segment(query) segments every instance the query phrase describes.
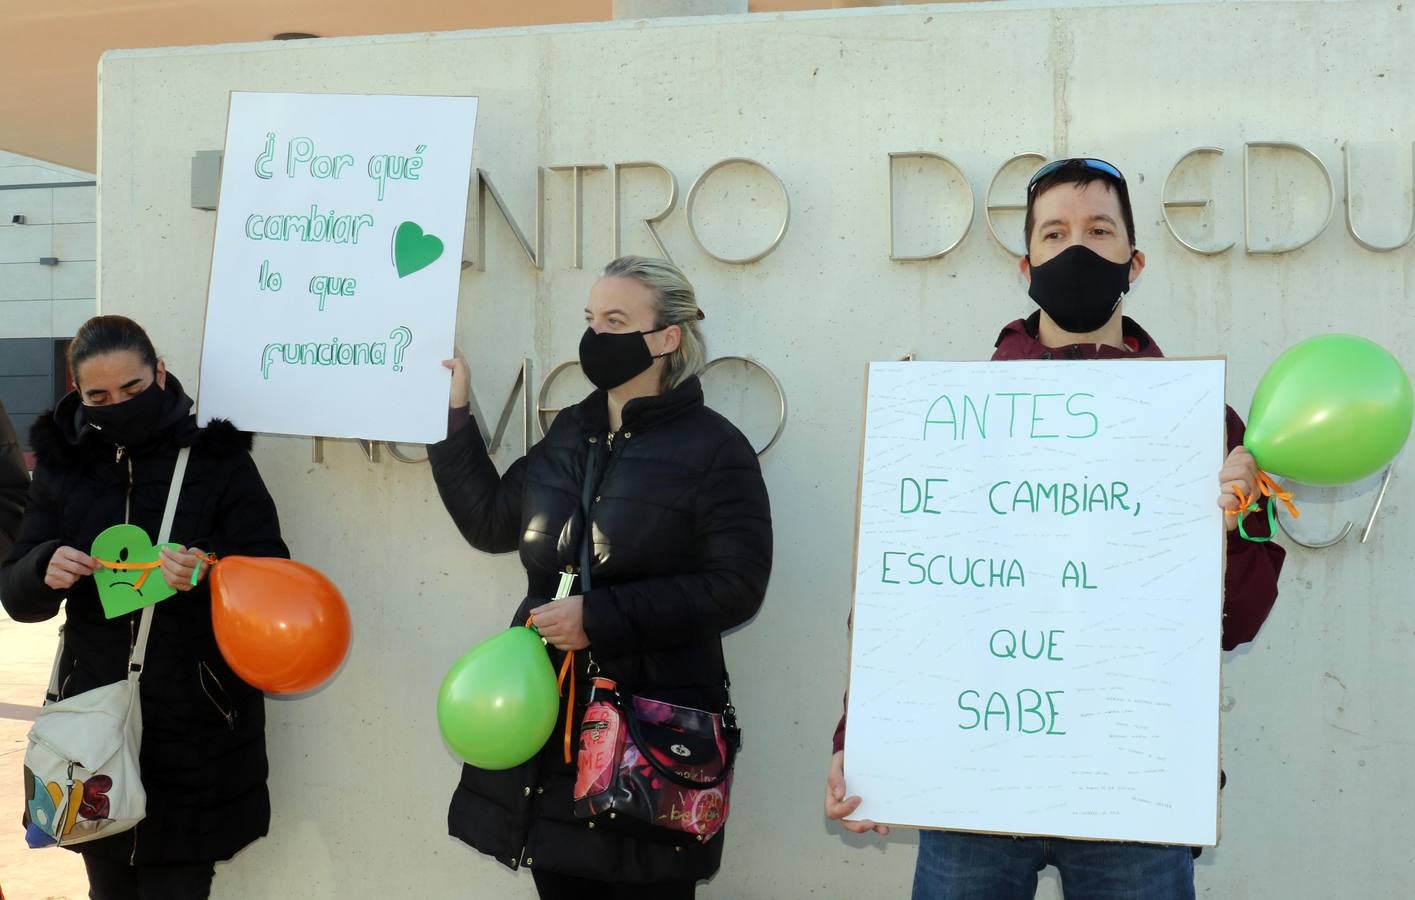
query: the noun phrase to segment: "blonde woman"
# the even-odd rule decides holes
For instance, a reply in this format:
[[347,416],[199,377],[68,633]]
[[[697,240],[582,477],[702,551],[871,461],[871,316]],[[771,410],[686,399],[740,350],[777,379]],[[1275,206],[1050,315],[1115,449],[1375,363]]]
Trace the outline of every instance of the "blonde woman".
[[[576,651],[581,685],[591,656],[599,671],[636,695],[718,712],[727,705],[721,633],[752,618],[762,602],[771,566],[772,534],[767,494],[752,445],[725,418],[705,406],[698,377],[707,360],[696,297],[684,274],[666,261],[625,256],[609,264],[588,295],[579,361],[595,392],[557,415],[546,436],[499,476],[469,413],[468,368],[460,355],[446,363],[453,371],[449,437],[429,449],[434,477],[447,510],[470,545],[487,552],[518,550],[528,577],[527,595],[512,619],[519,625],[531,614],[558,667],[565,651]],[[563,752],[564,710],[554,734],[536,758],[513,770],[496,772],[465,766],[448,814],[451,834],[509,866],[531,868],[540,897],[687,899],[720,865],[724,835],[702,842],[683,832],[626,823],[623,817],[576,818],[572,802],[576,771]],[[580,570],[584,529],[591,529],[591,590],[552,601],[561,572]],[[572,733],[578,734],[583,704],[570,711]],[[581,497],[591,497],[587,522]]]

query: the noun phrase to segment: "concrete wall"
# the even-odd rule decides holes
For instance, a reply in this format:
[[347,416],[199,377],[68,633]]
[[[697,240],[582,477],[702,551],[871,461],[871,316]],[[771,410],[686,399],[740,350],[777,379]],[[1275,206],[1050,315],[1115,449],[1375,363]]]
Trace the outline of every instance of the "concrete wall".
[[[190,208],[186,175],[193,152],[221,146],[229,89],[478,94],[481,99],[477,157],[527,235],[534,233],[536,167],[658,160],[678,177],[677,207],[658,227],[667,248],[700,287],[713,353],[752,356],[780,377],[790,404],[785,434],[762,462],[773,497],[778,546],[772,589],[760,616],[726,642],[747,736],[723,871],[703,894],[714,898],[897,897],[907,892],[917,840],[905,830],[886,841],[843,839],[821,819],[823,776],[844,677],[862,365],[873,358],[983,359],[1002,323],[1030,309],[1013,255],[990,235],[983,198],[998,167],[1016,153],[1104,155],[1129,174],[1147,270],[1126,304],[1171,355],[1228,354],[1230,401],[1244,411],[1260,373],[1282,348],[1315,333],[1342,329],[1372,336],[1414,364],[1415,244],[1380,254],[1360,247],[1342,224],[1342,145],[1353,151],[1355,226],[1368,242],[1398,244],[1412,217],[1411,143],[1415,138],[1415,9],[1394,2],[1094,4],[1007,3],[626,23],[399,38],[108,54],[101,67],[101,305],[146,322],[173,369],[194,388],[214,216]],[[316,463],[308,440],[263,436],[256,452],[295,553],[342,583],[356,620],[353,651],[338,681],[308,700],[269,703],[273,834],[219,870],[217,897],[532,897],[531,885],[445,836],[445,806],[458,769],[436,737],[435,686],[456,655],[500,626],[524,590],[518,561],[466,549],[441,510],[426,466],[367,459],[357,444],[330,442]],[[1415,802],[1412,774],[1415,626],[1407,589],[1414,481],[1397,473],[1370,541],[1291,553],[1279,605],[1256,644],[1225,660],[1223,844],[1199,861],[1200,894],[1217,898],[1408,897],[1412,869],[1406,810]],[[524,356],[537,386],[555,364],[573,358],[594,266],[612,257],[611,174],[584,174],[583,270],[572,268],[572,176],[546,172],[544,269],[532,267],[498,213],[489,211],[484,268],[465,271],[459,332],[482,407],[495,415]],[[791,225],[777,250],[749,266],[717,263],[698,246],[684,221],[684,191],[711,164],[733,155],[759,159],[784,181]],[[696,199],[697,234],[720,256],[749,256],[768,245],[785,212],[777,187],[760,171],[733,165],[716,172]],[[711,398],[761,443],[774,425],[776,396],[761,373],[725,365],[708,379]],[[1351,517],[1364,523],[1375,485],[1304,493],[1299,535],[1319,539]],[[1244,250],[1244,142],[1299,141],[1333,173],[1337,213],[1329,227],[1322,171],[1297,152],[1253,149],[1250,242],[1259,249],[1320,234],[1297,252],[1264,255]],[[658,213],[667,190],[661,172],[624,169],[624,250],[654,250],[641,218]],[[922,150],[949,156],[962,170],[904,159],[896,171],[898,255],[924,255],[970,230],[954,252],[928,262],[890,261],[888,153]],[[1201,145],[1226,151],[1185,163],[1168,198],[1213,198],[1212,207],[1171,209],[1178,235],[1199,247],[1238,245],[1213,257],[1187,251],[1162,222],[1160,190],[1179,157]],[[1018,203],[1029,165],[1003,171],[993,203]],[[1005,242],[1016,244],[1020,215],[993,213]],[[523,450],[516,429],[496,457],[506,465]],[[579,392],[562,379],[546,405]]]
[[[0,150],[0,397],[24,440],[34,416],[53,405],[56,398],[54,340],[71,337],[79,325],[96,312],[96,189],[90,174]],[[45,256],[59,260],[55,266],[39,263]],[[14,223],[15,216],[23,216],[23,223]],[[56,373],[62,385],[63,371]]]

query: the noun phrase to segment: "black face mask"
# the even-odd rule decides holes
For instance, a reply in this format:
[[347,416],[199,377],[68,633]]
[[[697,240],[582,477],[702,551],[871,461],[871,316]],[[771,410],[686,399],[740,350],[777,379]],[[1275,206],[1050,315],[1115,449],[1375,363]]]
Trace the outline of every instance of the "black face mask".
[[621,333],[606,332],[598,333],[588,327],[579,345],[579,359],[584,375],[595,387],[606,390],[620,386],[650,368],[654,360],[668,354],[652,355],[643,336],[662,331],[670,325],[645,332],[633,331]]
[[1032,267],[1029,295],[1060,328],[1071,333],[1089,333],[1100,329],[1110,318],[1129,289],[1130,259],[1123,263],[1111,262],[1086,246],[1077,244],[1072,246],[1045,263]]
[[165,392],[155,379],[150,386],[135,396],[123,402],[102,406],[83,406],[82,411],[86,419],[106,441],[118,446],[133,447],[139,446],[151,439],[159,426],[165,406]]

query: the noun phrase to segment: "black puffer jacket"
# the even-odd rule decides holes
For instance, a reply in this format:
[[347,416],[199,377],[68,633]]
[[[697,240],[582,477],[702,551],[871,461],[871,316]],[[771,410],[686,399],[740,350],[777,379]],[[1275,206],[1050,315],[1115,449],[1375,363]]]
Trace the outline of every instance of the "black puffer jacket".
[[[433,472],[445,505],[468,542],[487,553],[518,549],[528,575],[528,596],[512,619],[523,624],[529,609],[550,599],[566,566],[579,568],[582,488],[588,456],[594,454],[592,590],[584,597],[584,628],[602,672],[636,693],[701,708],[720,710],[726,701],[721,633],[752,618],[762,602],[770,571],[772,536],[768,498],[753,449],[737,429],[707,406],[696,377],[663,395],[630,401],[624,408],[622,429],[609,438],[605,393],[598,391],[557,416],[546,437],[499,477],[476,427],[454,411],[452,435],[429,449]],[[564,710],[554,733],[537,758],[516,769],[496,773],[465,766],[449,812],[450,833],[513,868],[519,865],[612,882],[641,883],[707,878],[720,867],[723,834],[704,845],[662,829],[625,831],[576,819],[572,809],[574,768],[563,761]],[[576,654],[583,686],[587,653]],[[584,706],[575,709],[575,734]]]
[[[249,454],[250,437],[220,419],[199,430],[190,414],[191,402],[169,372],[163,421],[151,442],[122,455],[83,422],[77,394],[67,395],[53,414],[39,418],[31,435],[38,462],[19,538],[0,570],[0,599],[15,620],[36,622],[54,618],[65,595],[44,585],[44,572],[56,548],[67,545],[87,552],[99,531],[122,521],[131,478],[131,522],[157,537],[179,446],[192,448],[170,540],[223,555],[288,556],[272,501]],[[224,860],[267,832],[269,817],[263,695],[237,678],[221,656],[213,635],[209,581],[156,605],[140,692],[144,725],[140,767],[147,795],[147,817],[133,830],[75,847],[82,852],[144,864],[177,864]],[[123,679],[140,612],[105,620],[93,578],[82,578],[67,593],[64,653],[60,666],[61,693],[65,697]]]
[[2,404],[0,404],[0,560],[8,555],[21,520],[29,484],[29,479],[24,460],[13,426]]

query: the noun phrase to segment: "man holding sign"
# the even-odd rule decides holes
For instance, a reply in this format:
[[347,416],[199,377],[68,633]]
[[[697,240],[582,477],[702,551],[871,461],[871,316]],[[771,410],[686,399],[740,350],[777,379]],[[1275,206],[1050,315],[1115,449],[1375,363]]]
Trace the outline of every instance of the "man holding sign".
[[[1067,756],[1056,752],[1056,741],[1076,740],[1062,737],[1068,728],[1093,732],[1112,745],[1106,750],[1115,750],[1116,744],[1126,744],[1125,751],[1135,754],[1113,770],[1128,769],[1126,774],[1137,778],[1133,784],[1166,782],[1172,792],[1176,783],[1187,784],[1189,792],[1197,794],[1207,788],[1201,776],[1196,781],[1188,773],[1205,771],[1203,766],[1186,766],[1183,761],[1166,760],[1159,743],[1138,744],[1134,733],[1118,735],[1127,728],[1144,727],[1135,723],[1146,720],[1144,711],[1125,721],[1117,721],[1109,711],[1101,712],[1094,705],[1097,694],[1088,695],[1075,691],[1077,706],[1059,713],[1058,705],[1068,699],[1062,690],[1044,691],[1029,683],[1028,687],[1018,689],[1010,695],[995,690],[990,697],[987,690],[965,690],[958,693],[956,709],[950,692],[947,705],[939,703],[937,696],[917,693],[885,699],[879,691],[872,689],[868,702],[922,706],[928,709],[926,717],[934,720],[929,727],[938,728],[934,706],[946,708],[952,716],[937,733],[923,734],[899,733],[900,727],[881,728],[880,721],[891,721],[882,715],[870,720],[868,754],[863,743],[859,755],[852,755],[852,781],[858,786],[867,774],[871,785],[880,785],[879,791],[893,790],[892,804],[881,804],[893,810],[908,809],[911,802],[918,811],[921,797],[927,797],[926,803],[938,807],[949,806],[949,814],[936,817],[925,814],[918,818],[874,816],[888,821],[905,821],[925,827],[945,828],[965,828],[970,830],[928,830],[921,833],[913,896],[918,900],[1031,900],[1036,890],[1038,872],[1049,864],[1058,866],[1067,898],[1098,898],[1141,897],[1159,900],[1177,900],[1194,897],[1192,853],[1189,847],[1177,844],[1178,837],[1166,842],[1164,827],[1176,827],[1171,825],[1143,829],[1135,834],[1125,833],[1129,826],[1122,815],[1104,811],[1109,808],[1138,809],[1140,804],[1156,807],[1169,807],[1160,798],[1110,778],[1111,771],[1093,771],[1110,764],[1087,753],[1078,745],[1082,752]],[[1104,369],[1093,361],[1109,360],[1157,358],[1163,356],[1151,337],[1132,320],[1123,316],[1122,297],[1144,269],[1145,257],[1135,246],[1133,216],[1124,177],[1113,165],[1097,159],[1067,159],[1046,164],[1034,175],[1028,185],[1025,223],[1028,253],[1020,262],[1020,270],[1030,283],[1029,295],[1040,305],[1040,310],[1027,319],[1014,321],[1003,329],[997,341],[992,360],[1030,360],[1034,361],[1067,360],[1092,361],[1092,364],[1073,370],[1069,367],[1057,367],[1090,379],[1098,378]],[[1070,392],[1026,395],[1007,388],[996,394],[972,396],[976,384],[985,380],[984,375],[1000,377],[997,369],[984,369],[988,364],[963,364],[941,373],[938,368],[910,370],[877,365],[871,369],[872,378],[879,377],[878,386],[883,394],[891,393],[880,385],[899,386],[893,396],[879,398],[894,404],[883,418],[889,420],[880,426],[873,417],[867,420],[867,459],[872,441],[879,441],[886,428],[908,418],[910,430],[905,438],[896,440],[899,457],[911,452],[919,453],[919,444],[927,444],[933,439],[929,428],[941,429],[951,438],[967,437],[970,426],[974,438],[987,436],[986,429],[992,427],[994,438],[1002,425],[1006,427],[1005,437],[1012,437],[1017,421],[1027,422],[1030,414],[1030,438],[1055,438],[1059,436],[1044,424],[1040,426],[1043,433],[1037,433],[1043,414],[1039,405],[1041,398],[1066,398],[1049,402],[1064,404],[1064,411],[1075,430],[1065,433],[1065,438],[1091,438],[1100,433],[1102,424],[1097,405],[1105,401],[1075,385]],[[1075,662],[1090,652],[1094,658],[1090,662],[1094,671],[1105,670],[1105,677],[1115,682],[1126,678],[1146,680],[1125,667],[1124,660],[1144,655],[1156,647],[1176,651],[1176,658],[1188,654],[1201,659],[1206,652],[1212,652],[1212,645],[1205,635],[1216,637],[1217,625],[1209,626],[1204,622],[1202,596],[1197,604],[1189,604],[1182,609],[1169,609],[1167,605],[1176,601],[1159,599],[1190,593],[1197,596],[1203,593],[1204,573],[1213,572],[1214,593],[1218,588],[1217,558],[1210,552],[1203,560],[1203,566],[1171,566],[1168,562],[1151,564],[1149,560],[1170,551],[1164,548],[1149,548],[1124,551],[1130,559],[1114,560],[1105,570],[1094,564],[1088,574],[1084,561],[1078,564],[1068,559],[1059,577],[1060,589],[1096,590],[1095,582],[1104,571],[1117,578],[1120,571],[1138,570],[1146,573],[1144,579],[1135,583],[1133,595],[1119,598],[1123,609],[1125,605],[1158,619],[1164,618],[1147,607],[1150,603],[1172,613],[1169,622],[1153,631],[1172,629],[1176,635],[1185,635],[1184,628],[1189,627],[1188,637],[1174,637],[1175,646],[1165,645],[1165,636],[1147,638],[1155,643],[1145,647],[1137,645],[1137,652],[1128,657],[1122,655],[1096,656],[1095,646],[1109,638],[1077,633],[1069,638],[1063,628],[1013,632],[1001,627],[992,632],[992,639],[985,638],[990,625],[982,631],[984,655],[990,662],[1028,660],[1055,661],[1054,665],[1067,658],[1073,668],[1080,669],[1085,665]],[[1137,536],[1159,529],[1140,517],[1143,496],[1138,497],[1124,481],[1084,482],[1079,474],[1074,476],[1075,484],[1050,481],[994,481],[979,485],[979,489],[966,495],[962,486],[948,484],[950,478],[895,478],[898,506],[890,510],[891,514],[929,513],[953,515],[966,525],[965,515],[983,513],[1009,516],[999,520],[1018,533],[1028,527],[1046,529],[1033,532],[1034,537],[1025,538],[1022,547],[1032,546],[1040,563],[1046,543],[1057,544],[1057,538],[1064,539],[1069,547],[1096,547],[1102,539],[1088,533],[1090,518],[1085,526],[1070,523],[1049,526],[1041,516],[1047,512],[1060,516],[1095,510],[1107,517],[1108,527],[1121,533],[1133,528],[1135,536],[1134,543],[1120,546],[1144,548],[1145,542]],[[866,550],[875,550],[879,531],[870,535],[871,546],[866,548],[867,520],[867,497],[876,498],[880,495],[874,487],[880,467],[876,467],[868,479],[862,471],[861,523],[858,567],[861,580],[856,593],[856,609],[862,616],[857,622],[857,628],[863,628],[863,603],[869,600],[873,626],[867,637],[857,632],[852,650],[852,678],[859,678],[862,672],[869,673],[872,660],[867,655],[877,650],[890,638],[878,624],[884,601],[876,602],[876,598],[896,598],[910,585],[921,585],[920,590],[933,589],[933,595],[912,594],[908,597],[926,597],[925,604],[904,609],[927,609],[930,615],[949,615],[951,609],[946,605],[928,601],[940,596],[957,597],[964,591],[987,588],[994,592],[976,612],[987,614],[1006,602],[994,598],[1007,596],[1004,592],[1025,589],[1028,575],[1036,582],[1043,579],[1047,573],[1042,566],[1026,570],[1020,560],[1000,558],[972,558],[889,551],[871,556]],[[1242,446],[1244,425],[1232,409],[1227,409],[1225,426],[1227,454],[1218,473],[1218,504],[1225,512],[1224,520],[1229,531],[1227,542],[1227,563],[1222,575],[1223,607],[1222,646],[1227,650],[1253,639],[1274,603],[1277,592],[1277,579],[1285,552],[1275,544],[1261,540],[1269,537],[1264,511],[1251,513],[1244,528],[1259,541],[1242,541],[1235,530],[1240,513],[1239,498],[1254,496],[1257,483],[1257,470],[1252,457]],[[1012,753],[1018,753],[1029,785],[1014,785],[1012,797],[1023,796],[1019,792],[1025,790],[1027,800],[1016,802],[1017,809],[1008,811],[1014,823],[1010,829],[989,823],[1010,821],[993,807],[1004,804],[978,803],[965,810],[969,802],[958,799],[972,790],[976,794],[976,785],[963,784],[964,780],[984,782],[1000,770],[986,762],[974,770],[956,763],[957,754],[947,757],[955,766],[939,765],[939,771],[976,772],[976,778],[955,778],[952,786],[933,781],[915,786],[914,779],[926,780],[929,773],[911,770],[881,774],[879,759],[907,759],[909,753],[935,754],[941,760],[957,747],[939,745],[956,744],[963,739],[961,735],[983,738],[990,743],[975,745],[971,751],[985,757],[992,753],[998,760]],[[1123,398],[1138,410],[1149,404],[1160,406],[1160,412],[1153,417],[1158,421],[1168,415],[1177,429],[1195,431],[1190,437],[1191,444],[1208,424],[1197,412],[1191,417],[1180,416],[1172,407],[1164,408],[1159,389],[1170,389],[1181,380],[1179,369],[1169,367],[1192,366],[1196,368],[1196,383],[1206,377],[1214,388],[1200,399],[1212,398],[1214,445],[1218,441],[1217,416],[1221,403],[1221,373],[1214,370],[1215,364],[1166,363],[1162,368],[1137,368],[1133,397]],[[834,741],[835,750],[827,782],[825,805],[827,818],[841,820],[845,829],[859,833],[874,831],[887,834],[888,828],[866,818],[851,818],[866,800],[872,805],[874,796],[869,789],[861,789],[866,798],[847,795],[844,771],[844,747],[845,721],[843,716]],[[922,440],[918,435],[918,428],[911,417],[901,416],[908,405],[901,399],[910,378],[915,382],[932,378],[942,386],[950,378],[956,379],[974,377],[977,382],[967,383],[968,393],[960,396],[958,407],[949,399],[946,413],[935,412],[936,400],[924,417]],[[978,652],[976,640],[961,648],[956,642],[974,623],[962,621],[966,614],[961,600],[950,630],[956,633],[946,635],[930,633],[929,643],[937,642],[936,656],[944,657],[944,663],[953,664],[966,652]],[[1203,456],[1203,444],[1200,439],[1198,450],[1192,453],[1185,447],[1178,464],[1172,469],[1165,462],[1161,467],[1173,482],[1171,494],[1177,497],[1185,487],[1192,493],[1192,488],[1183,483],[1186,478],[1195,484],[1202,484],[1213,469],[1201,469],[1199,481],[1188,477],[1196,459],[1218,459],[1217,446],[1212,457]],[[1092,812],[1081,803],[1052,803],[1055,797],[1046,793],[1056,787],[1048,782],[1062,782],[1071,777],[1089,793],[1077,796],[1095,797],[1107,791],[1120,791],[1124,801],[1105,799],[1096,803]],[[1191,542],[1197,533],[1200,546],[1209,546],[1202,539],[1204,514],[1197,520],[1189,513],[1192,503],[1187,507],[1180,506],[1157,513],[1175,515],[1181,507],[1187,517],[1168,533],[1183,532]],[[931,444],[921,459],[950,459],[954,468],[947,470],[952,477],[970,471],[960,462],[965,456],[947,456],[959,448],[951,444],[940,450]],[[1161,435],[1131,434],[1123,437],[1142,442],[1123,445],[1132,448],[1143,446],[1152,451],[1147,457],[1160,456]],[[989,422],[987,408],[990,397],[1004,403],[1010,400],[1012,413],[1004,416],[1001,423]],[[1037,444],[1038,449],[1024,448],[1020,453],[1055,454],[1057,447],[1075,449],[1085,444]],[[1206,830],[1196,830],[1193,824],[1184,824],[1182,834],[1208,834],[1216,828],[1211,809]],[[1020,830],[1036,834],[1077,835],[1077,838],[1059,837],[1013,837],[1006,832]],[[1207,699],[1191,692],[1185,701],[1192,707],[1207,709]],[[1216,710],[1203,722],[1205,734],[1212,734],[1216,743]],[[1034,742],[1019,750],[1024,736],[1035,741],[1034,735],[1044,741],[1053,741],[1048,750],[1039,749],[1040,745]],[[1130,688],[1107,685],[1087,688],[1102,693],[1120,693]],[[891,757],[880,749],[897,752],[890,748],[913,742],[915,747]],[[1110,632],[1134,627],[1116,616],[1110,626]],[[1033,832],[1030,824],[1014,824],[1022,821],[1043,823],[1049,822],[1070,823],[1056,826],[1038,825]],[[1200,669],[1212,677],[1216,689],[1216,665],[1211,663],[1206,671],[1201,660]],[[1054,380],[1068,378],[1045,366],[1046,377]],[[947,399],[947,394],[931,385],[928,397],[937,394],[939,400]],[[1121,698],[1108,696],[1104,699],[1115,706],[1114,700],[1133,701],[1137,693]],[[1164,813],[1152,816],[1154,822],[1179,821],[1174,815],[1165,820]],[[1151,472],[1145,483],[1153,489],[1156,481],[1164,480]],[[1093,594],[1081,596],[1092,602],[1106,593],[1102,589]],[[967,370],[972,376],[962,376],[963,367],[968,365],[979,368]],[[851,681],[859,700],[863,688]],[[1031,413],[1017,413],[1029,401]],[[1118,543],[1113,539],[1104,548],[1112,551]],[[1105,722],[1108,728],[1095,728],[1095,722]],[[869,499],[875,508],[882,504],[878,499]],[[930,364],[906,363],[899,366],[925,366]],[[871,390],[871,405],[877,400],[876,392]],[[1144,515],[1154,517],[1156,511],[1147,509]],[[1106,840],[1082,840],[1084,836],[1102,838]],[[917,684],[902,691],[921,690]],[[1154,738],[1156,734],[1146,733],[1139,737]],[[1186,616],[1195,620],[1194,624],[1183,621]],[[1205,365],[1209,366],[1208,372],[1197,372]],[[1152,669],[1139,671],[1153,671],[1154,659],[1148,659]],[[1206,838],[1193,843],[1213,843]],[[1135,418],[1118,421],[1122,426]],[[985,801],[1001,795],[985,795]],[[1138,461],[1154,464],[1153,458]],[[1196,400],[1192,412],[1201,408]],[[1186,525],[1190,521],[1200,522],[1197,526]],[[1194,550],[1196,561],[1203,555]],[[876,669],[889,668],[885,665],[874,665]],[[861,589],[867,585],[869,598]],[[914,622],[910,625],[917,630],[920,623]],[[1077,607],[1073,605],[1067,612],[1072,614]],[[1196,818],[1191,814],[1187,822],[1192,823]],[[863,706],[867,713],[872,712],[870,706]],[[950,505],[949,498],[956,498],[957,502]],[[1143,782],[1144,778],[1152,776],[1151,782]],[[1167,499],[1156,492],[1156,499]],[[963,477],[954,477],[953,481],[963,481]],[[1208,501],[1200,497],[1200,506]],[[906,721],[907,712],[898,721]],[[996,550],[995,555],[1003,554],[1004,550]],[[1206,632],[1204,627],[1211,627],[1214,631]],[[1204,816],[1199,806],[1199,820]],[[1179,645],[1180,640],[1187,642],[1187,646]],[[1130,842],[1143,839],[1146,843]],[[1097,444],[1091,444],[1092,454]],[[1080,601],[1083,609],[1087,601]],[[1113,517],[1124,515],[1123,520]],[[869,815],[867,810],[858,814]],[[1003,446],[995,443],[989,447]]]

